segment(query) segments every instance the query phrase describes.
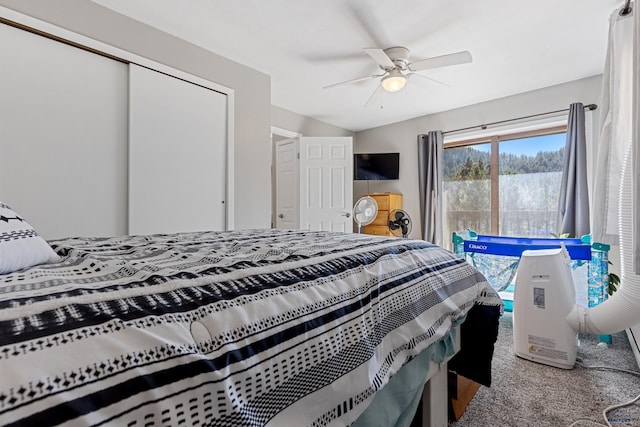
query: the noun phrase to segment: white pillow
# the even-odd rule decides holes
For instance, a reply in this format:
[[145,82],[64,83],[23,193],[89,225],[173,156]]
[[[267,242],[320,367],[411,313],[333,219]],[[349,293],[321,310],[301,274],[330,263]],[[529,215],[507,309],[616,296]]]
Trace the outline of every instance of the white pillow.
[[10,273],[25,268],[58,260],[58,256],[44,239],[40,237],[34,229],[21,217],[5,204],[0,201],[0,274]]

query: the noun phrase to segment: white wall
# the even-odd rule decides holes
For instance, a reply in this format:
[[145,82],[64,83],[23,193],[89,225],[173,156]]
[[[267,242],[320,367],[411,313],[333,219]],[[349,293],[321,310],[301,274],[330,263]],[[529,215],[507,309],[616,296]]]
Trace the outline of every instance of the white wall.
[[235,177],[235,219],[235,228],[269,227],[271,197],[269,161],[264,160],[271,158],[270,130],[271,108],[270,76],[266,75],[121,15],[87,0],[66,0],[62,1],[40,0],[0,0],[0,5],[147,58],[233,89],[235,97]]
[[304,136],[355,136],[354,132],[305,116],[272,105],[271,110],[271,125],[279,128],[298,133]]
[[[419,215],[419,196],[417,146],[417,135],[433,130],[451,130],[567,108],[571,103],[580,102],[584,104],[599,103],[601,90],[601,75],[584,79],[465,107],[367,130],[356,133],[355,153],[378,152],[400,152],[400,179],[396,181],[354,182],[354,200],[369,192],[397,192],[403,194],[403,207],[414,220],[414,225],[410,238],[420,238]],[[598,115],[596,110],[592,126],[597,130],[598,124]]]

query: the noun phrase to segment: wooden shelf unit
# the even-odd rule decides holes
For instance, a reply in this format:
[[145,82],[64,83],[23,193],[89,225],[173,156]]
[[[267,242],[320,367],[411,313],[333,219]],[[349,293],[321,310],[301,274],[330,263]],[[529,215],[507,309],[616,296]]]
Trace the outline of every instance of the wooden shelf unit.
[[396,209],[402,209],[402,194],[396,193],[375,193],[366,195],[375,199],[378,205],[378,213],[375,220],[370,224],[364,227],[364,233],[368,234],[386,236],[393,236],[390,231],[388,225],[388,217],[390,212]]

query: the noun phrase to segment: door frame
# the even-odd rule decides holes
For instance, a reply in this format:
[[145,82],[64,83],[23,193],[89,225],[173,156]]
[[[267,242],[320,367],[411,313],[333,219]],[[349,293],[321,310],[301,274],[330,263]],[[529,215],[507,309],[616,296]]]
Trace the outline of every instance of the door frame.
[[274,140],[274,136],[279,137],[276,139],[281,139],[298,138],[304,135],[297,132],[274,126],[271,126],[271,169],[271,194],[272,198],[271,203],[271,228],[276,228],[276,210],[277,196],[276,173],[276,145]]

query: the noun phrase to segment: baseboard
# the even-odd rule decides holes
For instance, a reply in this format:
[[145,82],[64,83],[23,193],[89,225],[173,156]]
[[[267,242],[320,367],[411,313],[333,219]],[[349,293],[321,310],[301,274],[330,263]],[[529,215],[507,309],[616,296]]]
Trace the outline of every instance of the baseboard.
[[636,325],[626,330],[627,335],[635,357],[637,363],[640,369],[640,325]]

